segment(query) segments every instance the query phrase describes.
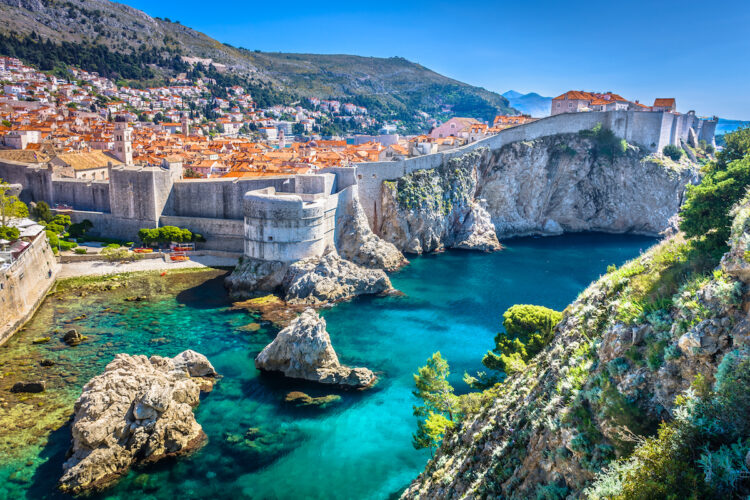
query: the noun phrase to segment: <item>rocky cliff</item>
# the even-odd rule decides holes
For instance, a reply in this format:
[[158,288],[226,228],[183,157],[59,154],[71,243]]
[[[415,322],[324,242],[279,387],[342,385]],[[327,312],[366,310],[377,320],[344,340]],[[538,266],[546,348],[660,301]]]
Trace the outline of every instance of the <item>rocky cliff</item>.
[[[669,473],[702,483],[721,482],[720,471],[740,472],[747,467],[743,441],[732,450],[739,458],[734,466],[726,449],[720,449],[725,465],[712,464],[709,447],[685,452],[704,456],[685,459],[685,463],[701,462],[701,468],[693,474],[674,452],[675,447],[685,446],[684,436],[717,436],[728,428],[720,419],[700,419],[685,427],[686,416],[698,408],[716,413],[716,403],[697,403],[691,385],[720,388],[730,376],[748,380],[747,363],[740,365],[735,360],[747,358],[750,345],[750,296],[747,292],[750,202],[746,201],[735,212],[730,248],[721,261],[711,257],[697,240],[686,240],[677,233],[619,269],[613,269],[586,289],[565,311],[552,342],[524,370],[509,375],[504,383],[482,393],[479,408],[469,412],[460,424],[446,435],[441,448],[404,494],[404,498],[558,498],[588,496],[595,498],[630,498],[622,493],[624,469],[633,477],[638,477],[627,461],[611,469],[604,468],[617,457],[628,457],[636,446],[646,469],[670,466]],[[679,443],[667,449],[667,463],[657,459],[661,442]],[[658,475],[651,486],[642,481],[635,487],[656,488],[668,479]],[[644,442],[645,436],[654,436],[661,421],[682,427],[663,427],[658,436]],[[669,432],[683,432],[681,441],[669,441]],[[605,469],[605,481],[600,478],[593,490],[585,490]],[[740,385],[738,400],[747,402],[746,388]],[[653,196],[659,189],[645,184],[643,188]],[[639,228],[651,227],[645,218],[638,223]],[[748,419],[742,410],[733,418]],[[644,167],[647,173],[657,167]]]
[[492,251],[500,248],[494,228],[482,202],[477,199],[479,168],[487,151],[483,150],[478,152],[472,152],[450,161],[445,165],[432,170],[420,170],[392,182],[386,181],[382,183],[382,216],[379,233],[384,239],[395,244],[401,251],[417,254],[441,250],[446,247]]
[[481,148],[452,160],[438,169],[416,171],[394,182],[384,182],[381,190],[382,218],[376,232],[405,252],[418,253],[449,247],[493,249],[496,239],[531,234],[556,234],[566,231],[596,231],[656,234],[668,227],[668,220],[678,211],[686,184],[697,177],[697,166],[685,161],[677,163],[659,155],[649,155],[639,147],[618,142],[605,143],[593,133],[551,135],[533,141],[512,143],[494,151]]

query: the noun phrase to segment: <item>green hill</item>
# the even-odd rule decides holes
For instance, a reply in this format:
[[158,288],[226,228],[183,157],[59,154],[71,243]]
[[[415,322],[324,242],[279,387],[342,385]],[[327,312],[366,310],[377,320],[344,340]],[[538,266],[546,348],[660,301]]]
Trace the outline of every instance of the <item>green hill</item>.
[[[137,84],[157,84],[185,69],[174,61],[201,59],[213,65],[223,74],[270,86],[280,93],[292,94],[297,98],[310,96],[343,99],[367,106],[378,118],[410,121],[425,120],[420,111],[438,119],[462,115],[489,121],[498,113],[516,113],[507,100],[498,94],[449,78],[400,57],[382,58],[342,55],[296,54],[261,52],[231,46],[169,19],[152,18],[143,12],[125,5],[104,0],[0,0],[0,34],[15,37],[34,36],[34,40],[58,44],[66,42],[65,51],[85,50],[100,53],[105,49],[114,54],[129,56],[149,53],[148,57],[119,66],[120,61],[103,73]],[[91,67],[82,69],[101,71],[113,57],[100,55],[85,60]],[[131,64],[139,65],[141,71],[135,71]],[[15,55],[6,49],[4,55]],[[128,64],[132,71],[125,71]]]

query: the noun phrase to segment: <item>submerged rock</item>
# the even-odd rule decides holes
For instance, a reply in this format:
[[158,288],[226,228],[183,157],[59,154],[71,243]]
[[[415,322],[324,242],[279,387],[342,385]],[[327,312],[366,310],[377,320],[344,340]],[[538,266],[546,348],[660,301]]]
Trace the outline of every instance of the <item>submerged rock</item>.
[[70,346],[75,346],[79,344],[84,341],[86,337],[82,335],[75,329],[69,329],[63,336],[63,341]]
[[46,381],[32,381],[30,382],[18,382],[13,385],[10,392],[17,393],[39,393],[45,391],[46,387]]
[[201,445],[206,439],[201,427],[196,421],[192,409],[198,405],[201,387],[210,389],[215,382],[216,373],[208,360],[201,354],[188,350],[173,358],[137,356],[119,354],[108,364],[103,373],[89,380],[75,404],[72,432],[71,456],[63,465],[64,473],[59,483],[60,490],[74,495],[87,490],[105,488],[129,470],[132,465],[141,462],[153,462],[165,457],[188,453]]
[[277,336],[255,359],[255,368],[265,371],[278,371],[288,377],[308,380],[328,384],[356,387],[368,387],[376,381],[373,372],[366,368],[352,368],[341,365],[331,344],[325,320],[318,315],[313,308],[306,310],[286,328],[281,331]]
[[328,395],[320,397],[312,397],[305,393],[298,391],[292,391],[287,394],[284,400],[286,403],[290,403],[296,406],[314,406],[324,408],[331,404],[340,402],[342,398],[338,395]]

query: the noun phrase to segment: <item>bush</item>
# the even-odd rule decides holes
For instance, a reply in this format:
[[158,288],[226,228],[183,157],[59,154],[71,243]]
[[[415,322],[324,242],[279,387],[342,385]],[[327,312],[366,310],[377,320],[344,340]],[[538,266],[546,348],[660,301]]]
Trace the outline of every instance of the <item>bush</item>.
[[0,226],[0,239],[4,239],[9,241],[13,241],[17,240],[20,234],[19,229],[15,227],[5,226]]
[[67,251],[71,250],[77,247],[78,246],[76,242],[65,241],[63,240],[59,240],[59,246],[60,250]]
[[50,245],[55,249],[57,249],[59,245],[60,244],[58,235],[54,232],[49,230],[46,230],[45,232],[48,238]]
[[679,161],[684,153],[682,149],[675,145],[670,144],[664,147],[662,151],[664,155],[670,158],[675,161]]
[[181,243],[195,241],[199,236],[202,240],[202,236],[198,235],[194,235],[189,230],[179,228],[175,226],[165,226],[158,228],[143,228],[139,230],[138,235],[139,239],[146,245],[151,245],[155,243],[168,243],[172,242]]
[[33,214],[35,218],[39,221],[46,222],[50,222],[53,220],[54,216],[51,211],[49,205],[43,201],[38,201],[36,205],[33,210]]
[[555,327],[562,318],[562,313],[542,306],[530,305],[513,305],[503,315],[505,332],[498,333],[495,338],[495,348],[487,353],[481,361],[487,368],[507,373],[523,371],[525,364],[545,347],[553,337]]
[[579,135],[590,138],[594,140],[595,147],[593,151],[597,156],[605,156],[611,159],[624,153],[627,149],[627,142],[623,139],[618,138],[615,133],[611,130],[603,127],[601,123],[599,123],[589,130],[580,130]]
[[110,243],[106,245],[105,248],[112,248],[117,249],[121,247],[121,245],[117,243]]
[[82,221],[82,222],[70,225],[68,231],[71,237],[75,237],[77,238],[82,236],[88,232],[93,227],[93,223],[90,220],[86,219]]
[[77,247],[79,248],[75,248],[74,252],[79,255],[86,254],[87,252],[87,248],[83,247]]
[[106,260],[113,262],[118,261],[131,261],[139,259],[143,256],[142,255],[132,252],[125,248],[119,248],[105,247],[99,255]]

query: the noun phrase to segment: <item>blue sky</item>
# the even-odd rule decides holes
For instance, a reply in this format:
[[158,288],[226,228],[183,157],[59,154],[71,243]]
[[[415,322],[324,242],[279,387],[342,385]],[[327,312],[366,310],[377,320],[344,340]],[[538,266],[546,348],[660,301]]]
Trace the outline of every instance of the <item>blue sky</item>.
[[357,0],[325,2],[269,1],[128,0],[124,2],[153,16],[169,17],[222,41],[253,50],[319,53],[342,53],[381,57],[402,56],[453,78],[499,92],[511,89],[555,96],[569,89],[610,91],[650,104],[655,97],[676,97],[679,111],[695,110],[700,115],[716,114],[728,119],[750,119],[750,0],[695,1],[689,0],[579,1],[575,2],[537,1],[370,2]]

